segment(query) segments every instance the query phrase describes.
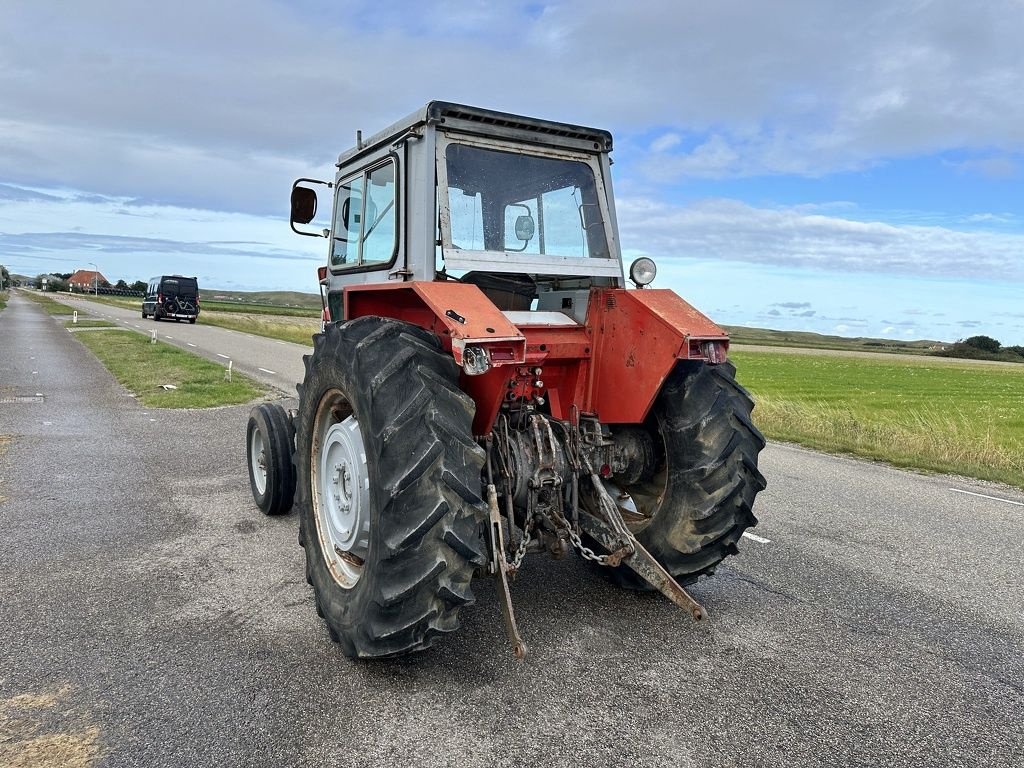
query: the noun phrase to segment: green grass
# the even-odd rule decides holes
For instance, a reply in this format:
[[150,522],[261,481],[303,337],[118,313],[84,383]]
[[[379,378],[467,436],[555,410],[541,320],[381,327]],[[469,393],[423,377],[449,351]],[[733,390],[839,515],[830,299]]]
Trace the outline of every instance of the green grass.
[[8,291],[0,291],[0,310],[3,310],[6,306],[8,298]]
[[[102,333],[84,333],[76,336],[144,406],[163,408],[199,408],[246,403],[260,397],[266,390],[244,376],[234,372],[231,382],[226,380],[224,367],[164,343],[151,344],[149,338],[133,331],[120,330]],[[176,385],[176,390],[163,390],[161,384]]]
[[85,318],[80,318],[76,324],[73,320],[65,321],[64,326],[68,328],[90,328],[113,327],[117,327],[115,323],[105,320]]
[[983,363],[945,359],[905,359],[865,356],[737,351],[730,354],[738,368],[740,380],[756,398],[755,422],[772,439],[798,443],[815,449],[883,460],[896,466],[963,475],[1024,487],[1024,371],[1019,365]]
[[75,309],[71,307],[53,299],[45,293],[31,290],[22,291],[22,294],[32,300],[46,312],[52,315],[71,315]]
[[798,331],[784,331],[736,326],[722,326],[729,333],[732,344],[747,345],[823,349],[845,351],[853,351],[925,355],[935,349],[947,346],[942,342],[925,340],[905,341],[864,337],[845,337]]
[[264,315],[260,314],[236,314],[204,311],[199,318],[199,324],[213,325],[238,331],[300,344],[312,347],[312,335],[320,330],[319,313],[315,319]]
[[[315,307],[309,306],[290,306],[238,301],[219,301],[207,299],[202,299],[200,303],[201,315],[208,311],[213,311],[227,313],[236,313],[315,318],[320,318],[321,308],[319,296],[314,296],[317,303]],[[134,310],[141,313],[142,303],[142,298],[77,294],[78,298],[84,298],[99,303]]]

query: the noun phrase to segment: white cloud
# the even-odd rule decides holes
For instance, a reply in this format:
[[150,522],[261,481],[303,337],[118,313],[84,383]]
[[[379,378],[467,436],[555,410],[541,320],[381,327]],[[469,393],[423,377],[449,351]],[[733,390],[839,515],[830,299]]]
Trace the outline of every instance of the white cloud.
[[674,206],[644,198],[623,198],[618,201],[620,233],[625,248],[657,258],[688,257],[759,263],[840,272],[869,272],[1024,281],[1024,234],[990,232],[964,232],[938,226],[898,225],[808,213],[792,208],[756,208],[734,200],[712,199],[685,206]]
[[[218,190],[217,206],[266,211],[279,199],[278,183],[263,170],[323,167],[351,143],[356,127],[373,131],[433,98],[446,98],[610,128],[622,136],[662,126],[654,151],[669,154],[694,135],[699,146],[651,169],[661,179],[758,173],[820,174],[870,165],[881,158],[964,147],[990,153],[989,172],[1024,148],[1024,69],[1019,64],[1019,41],[1024,34],[1024,4],[1009,0],[981,4],[822,0],[768,3],[643,0],[621,3],[567,0],[540,8],[513,2],[428,4],[290,3],[262,0],[144,4],[113,0],[79,3],[9,1],[0,9],[0,96],[6,125],[0,144],[0,180],[48,186],[70,183],[107,194],[134,194],[179,203],[177,189]],[[123,168],[147,148],[167,156],[164,164],[144,156],[149,173],[133,176]]]
[[682,140],[680,134],[671,132],[662,135],[653,141],[650,147],[650,151],[656,153],[662,153],[680,144]]

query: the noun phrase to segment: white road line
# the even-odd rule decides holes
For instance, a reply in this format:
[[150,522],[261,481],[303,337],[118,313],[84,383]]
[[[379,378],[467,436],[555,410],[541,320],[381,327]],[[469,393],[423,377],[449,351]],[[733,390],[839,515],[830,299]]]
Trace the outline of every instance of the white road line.
[[766,544],[771,543],[771,539],[764,538],[754,534],[747,531],[744,531],[742,535],[754,541],[759,543]]
[[278,340],[276,340],[276,343],[283,345],[285,344],[285,342]]
[[186,342],[188,347],[195,347],[198,345],[188,342]]
[[948,489],[952,492],[969,495],[982,498],[1019,506],[1024,506],[1024,503],[1020,502],[987,495],[968,491],[954,488]]
[[165,338],[168,339],[173,339],[173,337],[168,335],[165,335]]
[[276,375],[276,372],[271,370],[260,367],[257,369],[259,370],[269,374]]
[[225,359],[229,359],[231,358],[227,355],[226,355],[219,353],[215,353],[218,354],[216,355]]

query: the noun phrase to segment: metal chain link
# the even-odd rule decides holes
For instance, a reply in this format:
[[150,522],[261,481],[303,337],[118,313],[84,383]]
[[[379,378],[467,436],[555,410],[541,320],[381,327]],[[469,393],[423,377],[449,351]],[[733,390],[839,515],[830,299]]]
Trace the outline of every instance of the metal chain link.
[[526,554],[528,545],[531,540],[531,532],[534,525],[534,520],[531,516],[524,529],[522,538],[512,561],[508,561],[509,569],[514,572],[518,570]]
[[581,538],[566,518],[559,512],[555,512],[554,517],[555,521],[566,530],[570,541],[581,557],[606,567],[615,567],[609,563],[610,555],[602,555],[595,552],[584,544]]

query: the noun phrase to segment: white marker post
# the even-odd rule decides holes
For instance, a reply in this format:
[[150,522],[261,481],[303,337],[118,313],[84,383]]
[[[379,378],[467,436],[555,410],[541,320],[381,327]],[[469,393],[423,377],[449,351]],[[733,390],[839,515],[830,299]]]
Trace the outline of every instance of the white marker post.
[[230,382],[232,379],[232,372],[233,360],[229,359],[227,367],[225,373],[225,380]]
[[156,344],[157,342],[157,334],[156,330],[151,330],[151,344]]
[[78,314],[77,310],[73,310],[73,324],[77,324],[78,318]]

